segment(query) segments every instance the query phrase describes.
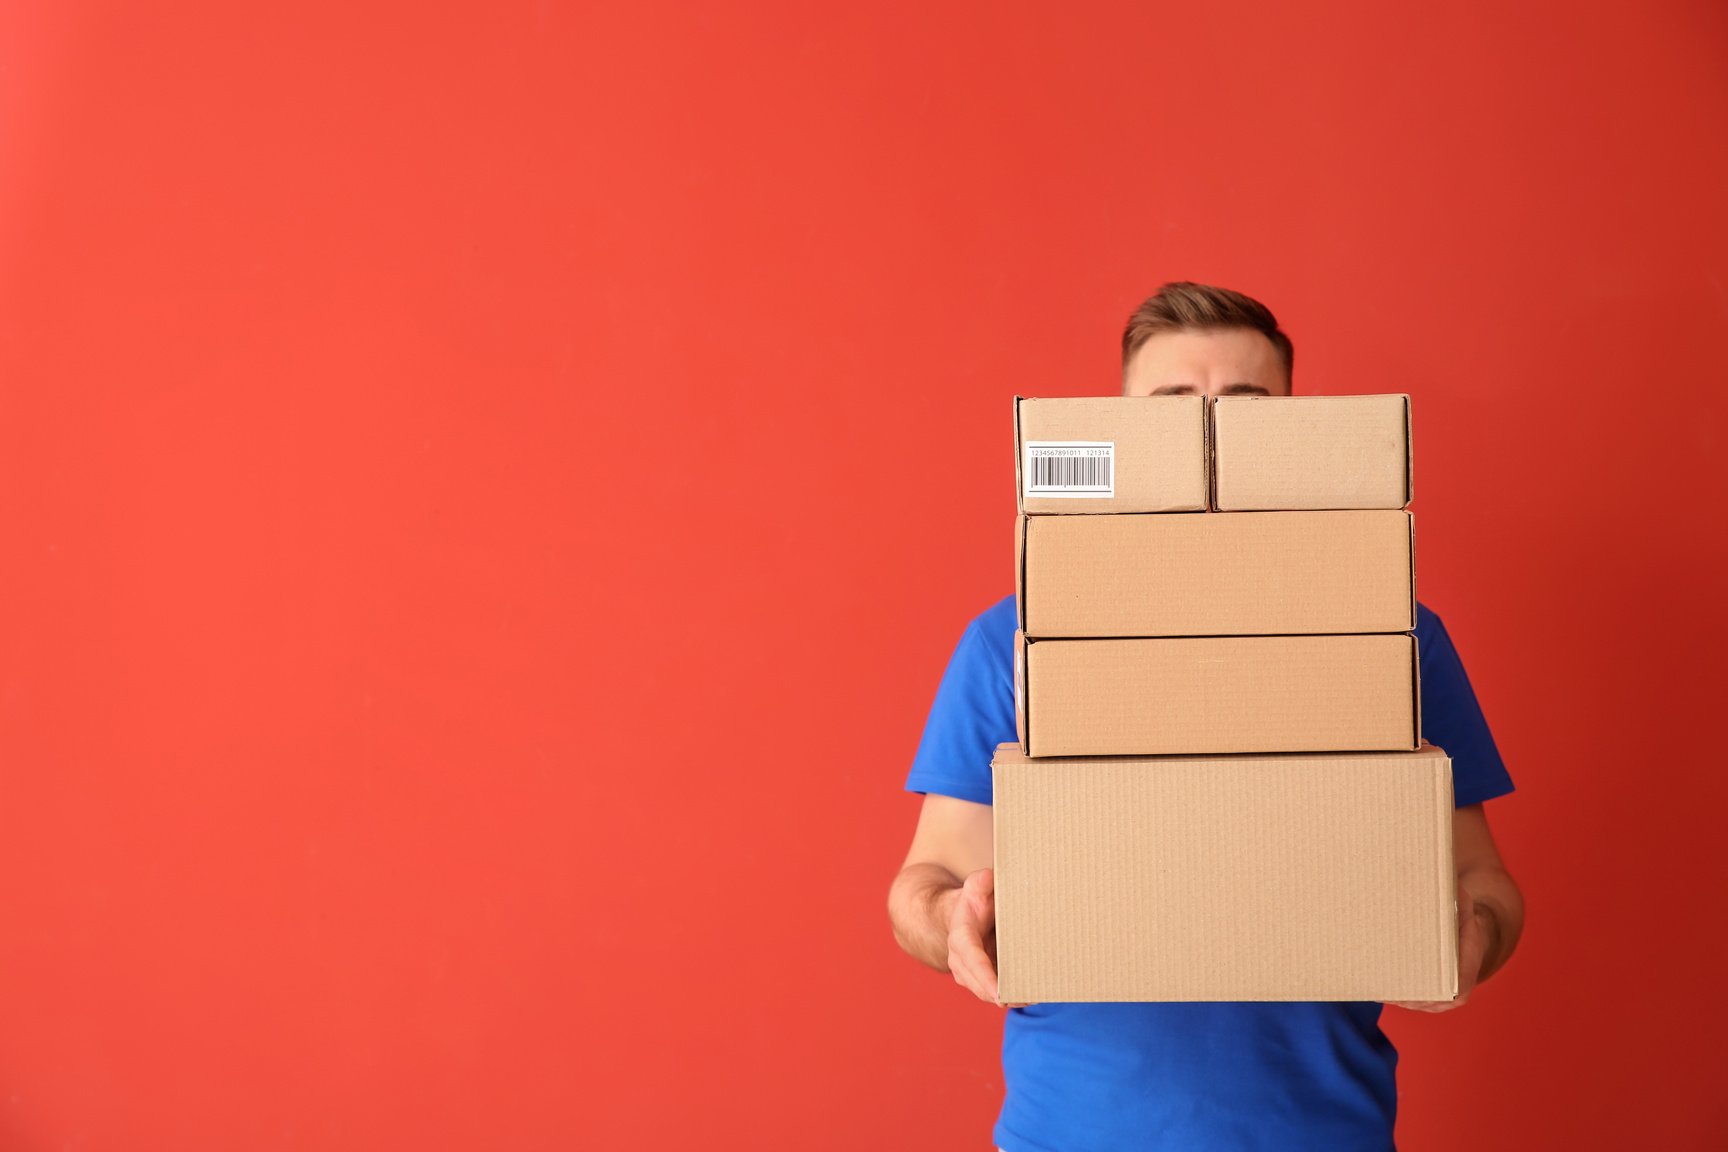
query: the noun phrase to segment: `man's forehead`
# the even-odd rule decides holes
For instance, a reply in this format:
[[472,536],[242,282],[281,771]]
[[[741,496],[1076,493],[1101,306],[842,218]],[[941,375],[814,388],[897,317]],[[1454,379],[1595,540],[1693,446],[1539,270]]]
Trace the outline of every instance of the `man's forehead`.
[[1125,372],[1125,385],[1136,394],[1284,395],[1290,386],[1283,362],[1275,346],[1264,334],[1252,329],[1234,328],[1214,330],[1187,330],[1155,334],[1133,354]]
[[1218,329],[1186,329],[1157,333],[1147,338],[1136,352],[1136,356],[1163,361],[1278,360],[1277,349],[1265,334],[1250,328],[1222,328]]

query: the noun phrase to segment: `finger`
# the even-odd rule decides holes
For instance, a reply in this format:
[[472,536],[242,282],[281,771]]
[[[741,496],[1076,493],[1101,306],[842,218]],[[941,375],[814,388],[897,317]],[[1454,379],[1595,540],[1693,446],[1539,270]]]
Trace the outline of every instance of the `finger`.
[[975,990],[981,995],[988,993],[987,998],[994,1001],[996,989],[996,977],[994,963],[984,947],[982,938],[972,925],[962,922],[950,933],[949,943],[950,957],[957,957],[972,976]]
[[1480,926],[1475,915],[1475,899],[1463,885],[1458,884],[1457,907],[1460,929],[1460,940],[1469,932],[1478,931]]
[[950,967],[957,982],[981,999],[993,1003],[996,999],[996,983],[993,972],[987,964],[981,962],[974,956],[962,954],[952,957]]
[[1467,932],[1471,934],[1480,934],[1481,928],[1481,918],[1476,914],[1474,902],[1470,901],[1459,905],[1460,931],[1461,936]]
[[1384,1003],[1390,1006],[1412,1011],[1431,1013],[1444,1012],[1458,1005],[1459,1001],[1418,1001],[1410,1002],[1394,1001]]
[[952,977],[957,984],[976,995],[978,991],[976,978],[972,972],[970,962],[963,956],[951,954],[949,961],[949,970]]
[[961,948],[970,953],[986,956],[984,945],[986,931],[976,920],[968,914],[957,915],[948,935],[951,948]]
[[1473,908],[1464,916],[1459,927],[1459,960],[1458,964],[1459,990],[1458,1000],[1461,1004],[1473,989],[1480,971],[1487,944],[1486,932],[1479,917],[1475,915]]
[[999,985],[993,966],[985,964],[979,974],[980,978],[979,997],[992,1004],[998,1003],[999,997]]
[[983,869],[969,875],[963,883],[963,901],[984,924],[994,923],[994,877],[993,870]]
[[962,926],[955,929],[949,938],[950,966],[952,970],[958,964],[965,972],[969,979],[968,985],[980,996],[993,1002],[996,998],[997,983],[995,970],[977,935]]
[[990,963],[990,956],[983,948],[983,941],[975,926],[968,921],[960,921],[949,932],[949,967],[959,964],[970,971],[981,971],[995,966]]

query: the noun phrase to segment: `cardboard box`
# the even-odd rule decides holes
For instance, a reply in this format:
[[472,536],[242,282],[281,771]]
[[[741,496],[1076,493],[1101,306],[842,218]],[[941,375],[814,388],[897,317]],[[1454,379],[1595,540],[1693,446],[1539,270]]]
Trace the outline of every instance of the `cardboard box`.
[[1213,508],[1219,511],[1404,508],[1412,497],[1412,467],[1408,396],[1221,397],[1211,404],[1211,431],[1213,442]]
[[1000,1001],[1007,1003],[1087,1001],[1451,1000],[1457,993],[1456,885],[1452,840],[1453,797],[1450,759],[1432,746],[1405,753],[1030,760],[1005,743],[994,758],[995,898]]
[[1030,637],[1147,637],[1402,632],[1415,628],[1412,516],[1400,510],[1241,513],[1237,515],[1179,516],[1130,514],[1098,517],[1021,516],[1017,526],[1017,582],[1021,629]]
[[1151,397],[1015,398],[1015,449],[1019,510],[1031,513],[1205,512],[1208,501],[1207,423],[1205,398],[1193,396]]
[[1215,637],[1131,639],[1021,639],[1017,686],[1025,747],[1030,756],[1162,755],[1203,753],[1414,750],[1420,744],[1417,651],[1413,634]]

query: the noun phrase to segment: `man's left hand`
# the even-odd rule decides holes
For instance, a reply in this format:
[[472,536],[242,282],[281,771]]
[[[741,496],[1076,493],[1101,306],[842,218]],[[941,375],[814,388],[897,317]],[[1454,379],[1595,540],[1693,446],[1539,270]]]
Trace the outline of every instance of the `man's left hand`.
[[1395,1006],[1417,1011],[1444,1012],[1464,1005],[1476,984],[1496,926],[1492,913],[1476,904],[1468,891],[1460,883],[1457,898],[1459,922],[1458,933],[1458,995],[1452,1000],[1438,1001],[1387,1002]]

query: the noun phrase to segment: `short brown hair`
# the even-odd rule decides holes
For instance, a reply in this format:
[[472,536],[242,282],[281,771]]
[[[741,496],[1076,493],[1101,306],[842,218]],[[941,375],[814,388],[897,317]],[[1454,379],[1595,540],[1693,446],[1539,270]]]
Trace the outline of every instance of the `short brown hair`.
[[1124,369],[1135,352],[1151,337],[1167,331],[1242,328],[1258,331],[1267,337],[1277,350],[1289,376],[1293,371],[1293,343],[1280,328],[1271,310],[1257,300],[1233,290],[1185,281],[1165,283],[1157,293],[1143,302],[1128,319],[1122,337],[1122,357]]

